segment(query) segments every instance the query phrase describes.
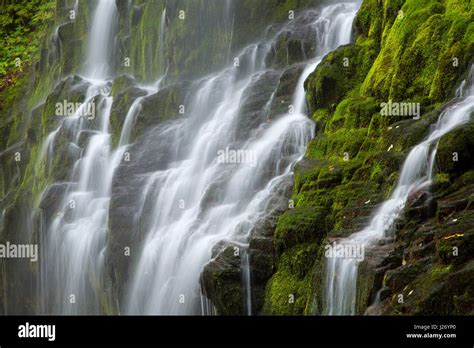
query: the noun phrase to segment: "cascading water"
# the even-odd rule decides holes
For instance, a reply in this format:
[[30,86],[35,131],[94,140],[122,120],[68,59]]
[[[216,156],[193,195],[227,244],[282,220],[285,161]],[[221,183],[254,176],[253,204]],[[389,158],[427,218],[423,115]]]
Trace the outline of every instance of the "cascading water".
[[[318,7],[310,10],[310,1],[297,2],[303,7],[287,13],[290,1],[268,0],[260,7],[247,0],[119,0],[65,0],[44,7],[47,24],[38,26],[24,18],[31,36],[39,39],[53,22],[57,26],[24,71],[30,77],[18,80],[14,66],[7,66],[4,97],[2,128],[0,226],[3,251],[11,243],[39,247],[37,258],[3,254],[0,263],[0,311],[6,314],[247,314],[320,311],[319,301],[308,302],[307,281],[314,276],[310,266],[301,268],[301,260],[314,263],[313,247],[304,234],[287,236],[296,222],[312,230],[307,216],[312,211],[339,210],[330,197],[345,199],[344,192],[368,192],[381,181],[380,170],[365,187],[359,187],[361,175],[367,174],[367,160],[358,171],[348,170],[341,185],[318,190],[313,177],[320,161],[308,159],[300,164],[296,210],[292,209],[293,170],[304,155],[317,127],[308,115],[304,85],[310,75],[330,51],[351,41],[352,22],[362,0],[314,0]],[[334,242],[363,248],[367,257],[364,262],[335,256],[326,258],[321,288],[324,305],[321,315],[362,314],[369,295],[360,288],[380,283],[380,277],[362,279],[362,273],[377,271],[384,265],[412,285],[430,275],[423,292],[408,290],[411,300],[403,306],[407,313],[467,313],[469,258],[461,257],[447,265],[449,246],[469,244],[468,234],[454,232],[468,229],[471,222],[465,194],[471,191],[468,152],[474,106],[472,66],[469,77],[455,89],[455,98],[443,108],[437,123],[423,128],[428,118],[415,123],[413,137],[426,130],[427,137],[408,149],[390,197],[385,198],[362,227],[358,224],[366,211],[355,212],[357,229]],[[436,56],[455,47],[465,59],[468,37],[466,0],[453,10],[429,12],[417,17],[418,6],[403,6],[407,16],[401,18],[384,1],[384,21],[377,22],[377,15],[366,2],[357,21],[358,43],[343,50],[367,53],[363,58],[366,69],[357,73],[374,96],[390,91],[401,96],[404,84],[418,101],[426,82],[438,99],[444,97],[469,60],[454,58],[448,79],[425,80],[430,71],[438,75],[446,70],[446,61]],[[414,82],[378,68],[379,59],[390,58],[390,46],[403,35],[406,48],[424,43],[417,59],[424,62],[413,71]],[[398,313],[385,295],[399,286],[386,278],[365,314]],[[337,132],[340,140],[364,130],[365,119],[355,124],[334,124],[322,134]],[[373,98],[353,98],[359,84],[348,95],[348,112],[373,109]],[[449,30],[439,32],[445,45],[425,38],[438,16]],[[421,226],[403,225],[404,235],[398,236],[397,223],[411,215]],[[351,200],[339,217],[349,220],[359,205]],[[375,133],[361,148],[361,155],[373,155],[364,145],[381,141]],[[398,272],[417,263],[414,280]],[[297,300],[294,306],[287,306],[285,291],[291,289]],[[396,64],[397,71],[414,60],[404,54]],[[468,156],[452,167],[450,151]],[[406,243],[402,265],[396,263],[401,253],[391,247]],[[378,158],[388,165],[399,159],[399,150],[388,159]],[[324,155],[330,160],[338,149],[326,148]],[[451,179],[437,173],[436,160]],[[375,27],[390,35],[369,35]],[[406,19],[416,18],[419,25],[407,26]],[[389,136],[399,139],[401,131],[392,131]],[[429,191],[433,180],[438,183],[432,195]]]
[[[415,192],[424,186],[429,185],[432,179],[438,141],[442,137],[456,128],[470,121],[474,108],[473,68],[470,73],[467,82],[463,81],[460,87],[456,92],[456,98],[453,104],[444,110],[428,137],[412,149],[404,162],[398,183],[390,198],[382,204],[368,226],[361,231],[338,243],[345,244],[360,245],[367,248],[384,238],[393,238],[393,226],[395,219],[399,216],[411,193]],[[325,298],[325,314],[332,315],[355,315],[356,287],[359,261],[351,258],[332,257],[326,259]]]
[[[276,208],[286,205],[283,190],[291,181],[293,167],[305,153],[306,145],[313,135],[314,125],[305,115],[304,81],[325,54],[340,45],[350,42],[352,22],[358,7],[357,3],[346,3],[324,7],[311,26],[315,34],[318,57],[309,60],[298,82],[293,99],[293,112],[282,115],[272,122],[264,122],[244,140],[240,139],[238,125],[241,104],[245,95],[252,91],[255,82],[271,70],[265,63],[273,41],[249,45],[239,56],[240,68],[231,67],[194,82],[188,94],[191,100],[187,107],[188,113],[186,118],[163,128],[157,136],[176,139],[174,156],[166,164],[164,169],[150,174],[141,196],[141,207],[152,201],[151,216],[143,218],[146,229],[139,259],[134,269],[126,298],[126,312],[133,314],[206,314],[206,306],[202,306],[199,279],[203,267],[211,258],[213,247],[221,241],[241,247],[245,251],[251,227]],[[247,293],[247,313],[251,313],[250,294]],[[249,290],[250,277],[247,273],[243,280]],[[235,161],[237,149],[243,158]],[[230,157],[218,157],[233,152],[234,160]],[[291,23],[285,29],[292,30]]]
[[[242,106],[248,97],[256,92],[258,82],[269,77],[282,76],[284,70],[275,70],[268,62],[278,35],[285,31],[296,31],[295,22],[288,22],[271,39],[246,46],[238,56],[239,66],[232,66],[191,83],[186,94],[186,116],[161,126],[153,136],[159,139],[173,139],[172,155],[160,164],[161,170],[147,174],[136,210],[138,225],[144,227],[140,253],[131,270],[122,308],[128,313],[147,314],[211,314],[212,307],[200,290],[200,275],[206,263],[211,260],[213,248],[223,242],[241,248],[246,312],[252,315],[250,254],[248,250],[248,241],[253,226],[287,206],[287,188],[291,187],[293,166],[303,157],[307,144],[314,134],[314,123],[307,118],[304,82],[326,53],[350,41],[352,22],[359,4],[350,2],[324,7],[317,16],[313,10],[308,25],[314,37],[317,56],[306,61],[295,87],[290,113],[272,114],[278,88],[276,83],[257,119],[260,123],[245,132],[241,129]],[[63,186],[58,211],[40,232],[42,258],[40,262],[40,313],[89,314],[103,313],[104,301],[109,303],[104,268],[113,177],[129,144],[135,121],[142,111],[142,103],[149,96],[166,87],[163,76],[151,87],[142,87],[142,94],[133,101],[124,120],[117,148],[113,149],[110,129],[110,121],[113,99],[110,95],[111,60],[116,23],[117,8],[114,0],[101,0],[97,4],[91,25],[88,55],[85,62],[83,83],[88,85],[84,102],[73,116],[65,117],[57,128],[46,137],[43,149],[48,169],[54,154],[55,142],[65,132],[71,137],[71,149],[84,149],[72,168],[69,181],[54,184]],[[162,9],[159,58],[162,73],[166,74],[163,43],[166,39],[166,8]],[[224,31],[232,37],[234,20],[230,13],[232,1],[226,0],[223,13],[224,22],[229,22]],[[97,103],[95,119],[89,121],[83,115],[90,103]],[[156,153],[169,152],[170,142],[162,142],[164,148],[156,147]]]
[[[83,314],[97,314],[101,312],[99,300],[103,283],[104,254],[106,246],[108,214],[111,187],[114,171],[120,163],[128,141],[133,118],[139,106],[139,98],[132,106],[125,122],[118,149],[113,152],[109,127],[112,102],[112,97],[108,96],[111,88],[105,78],[110,72],[109,62],[114,34],[116,7],[114,0],[104,0],[97,3],[90,34],[90,49],[86,64],[86,81],[89,85],[84,102],[76,111],[74,116],[65,117],[58,128],[47,137],[44,146],[44,154],[49,162],[53,154],[54,142],[59,132],[69,132],[75,135],[75,142],[73,146],[77,147],[81,138],[91,134],[83,155],[74,165],[71,176],[62,196],[59,211],[41,236],[43,257],[40,266],[41,313]],[[98,100],[94,120],[90,122],[84,117],[85,111]],[[96,129],[92,132],[88,127],[88,123],[96,123]]]
[[94,79],[104,79],[110,71],[110,66],[111,56],[114,39],[114,35],[113,35],[116,24],[117,16],[117,9],[115,4],[115,0],[100,0],[97,4],[92,23],[89,41],[89,50],[88,57],[86,61],[86,75]]
[[164,66],[164,45],[165,47],[164,40],[164,36],[166,28],[166,7],[164,7],[162,13],[160,25],[160,36],[159,47],[160,45],[159,52],[159,61],[160,67],[162,70],[162,76],[166,70]]

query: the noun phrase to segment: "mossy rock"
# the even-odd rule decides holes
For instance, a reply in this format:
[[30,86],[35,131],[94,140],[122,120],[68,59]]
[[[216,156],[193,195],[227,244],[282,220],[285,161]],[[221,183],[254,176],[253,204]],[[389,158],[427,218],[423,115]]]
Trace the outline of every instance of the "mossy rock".
[[126,75],[123,75],[113,80],[111,94],[114,98],[111,110],[110,121],[112,137],[112,142],[115,146],[118,144],[126,117],[133,103],[137,98],[146,96],[148,92],[136,86],[136,80]]
[[474,124],[472,121],[471,123],[463,125],[442,137],[439,142],[437,154],[437,161],[440,172],[447,173],[449,174],[451,179],[455,179],[467,171],[473,168],[474,162],[472,151],[474,147]]
[[[472,312],[473,308],[474,280],[474,261],[470,260],[462,269],[453,272],[450,266],[436,266],[419,278],[414,288],[414,292],[419,292],[418,296],[421,297],[417,305],[411,307],[416,309],[413,314],[424,315],[465,315]],[[429,286],[421,286],[423,281]]]
[[295,88],[298,82],[298,80],[304,68],[304,65],[298,64],[287,69],[282,73],[271,105],[269,114],[277,116],[283,114],[287,114],[290,110],[290,106],[292,105]]
[[340,47],[327,55],[305,82],[305,88],[308,92],[308,99],[313,108],[334,108],[346,95],[350,91],[363,81],[372,64],[378,52],[375,46],[369,45],[355,45],[353,44]]
[[42,124],[43,132],[45,135],[51,132],[57,125],[57,122],[68,115],[57,115],[56,108],[57,103],[63,104],[65,100],[68,103],[83,103],[85,100],[86,94],[89,87],[89,83],[77,75],[70,76],[60,81],[56,86],[51,94],[47,97],[42,114]]
[[384,284],[391,288],[393,292],[401,291],[404,287],[410,283],[415,279],[421,274],[425,272],[430,266],[430,259],[423,259],[416,262],[409,263],[394,270],[386,272]]
[[392,26],[386,30],[381,51],[362,85],[362,93],[375,96],[379,99],[401,101],[418,96],[428,96],[433,101],[444,101],[452,95],[452,91],[458,80],[470,63],[468,53],[472,51],[473,41],[469,33],[472,22],[472,13],[461,8],[469,6],[469,0],[461,1],[462,6],[454,6],[438,0],[406,0],[400,10]]
[[327,232],[326,219],[326,209],[319,207],[297,207],[287,211],[279,217],[275,233],[275,246],[277,254],[281,254],[283,251],[301,243],[316,241],[320,240],[325,234]]
[[282,315],[301,315],[305,313],[308,305],[312,302],[312,294],[313,276],[311,271],[315,260],[316,260],[318,247],[316,243],[303,243],[287,250],[281,256],[277,271],[272,277],[267,285],[263,310],[263,314]]
[[219,252],[216,257],[205,266],[201,275],[201,283],[205,294],[213,303],[219,315],[243,315],[245,302],[243,286],[241,280],[241,268],[242,262],[240,257],[240,253],[236,253],[236,247],[232,245],[227,245]]
[[135,78],[132,77],[127,75],[122,75],[120,76],[115,78],[112,83],[112,86],[110,94],[113,98],[117,96],[121,93],[125,92],[133,87],[135,87],[137,83],[135,79]]
[[164,88],[153,94],[146,96],[141,103],[142,109],[138,116],[137,116],[135,128],[133,134],[138,135],[143,134],[145,130],[149,127],[157,125],[162,122],[174,119],[181,115],[180,111],[184,109],[184,114],[186,114],[186,100],[185,100],[188,83],[178,83]]
[[440,109],[436,109],[421,116],[419,120],[416,120],[412,118],[408,118],[403,120],[393,120],[397,122],[389,122],[390,126],[382,130],[383,134],[382,141],[383,139],[385,150],[392,144],[395,151],[405,152],[410,148],[416,145],[429,135],[431,125],[435,124],[440,114]]
[[[451,264],[456,265],[460,265],[470,260],[474,252],[474,222],[471,220],[474,218],[474,214],[472,210],[465,210],[450,214],[452,217],[441,225],[436,240],[436,255],[440,263],[447,265]],[[453,216],[455,217],[455,222],[453,222]]]
[[[275,114],[270,113],[270,109],[266,106],[273,92],[274,92],[280,78],[280,73],[273,71],[269,71],[262,74],[258,74],[253,77],[249,83],[253,86],[246,89],[242,95],[239,107],[239,114],[237,118],[236,135],[237,139],[247,139],[253,130],[254,132],[263,122],[271,120]],[[267,113],[261,111],[266,109]]]
[[282,68],[306,61],[309,57],[313,57],[318,54],[314,34],[313,28],[307,24],[315,21],[318,13],[311,11],[295,17],[291,24],[295,26],[299,30],[286,30],[279,32],[272,45],[269,52],[266,57],[266,66],[275,68],[277,69]]

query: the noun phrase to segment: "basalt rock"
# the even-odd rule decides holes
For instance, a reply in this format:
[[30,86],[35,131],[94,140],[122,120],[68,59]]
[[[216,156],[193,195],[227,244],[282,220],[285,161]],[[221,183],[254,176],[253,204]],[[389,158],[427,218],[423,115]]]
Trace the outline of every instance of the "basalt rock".
[[245,314],[245,293],[243,288],[241,267],[242,263],[241,254],[237,246],[228,245],[215,248],[213,254],[213,259],[205,266],[201,276],[201,285],[206,296],[211,299],[218,315],[241,315]]
[[440,172],[448,173],[453,180],[461,174],[474,167],[474,159],[472,154],[472,150],[474,147],[474,123],[472,122],[462,126],[446,135],[440,140],[437,153],[437,160]]

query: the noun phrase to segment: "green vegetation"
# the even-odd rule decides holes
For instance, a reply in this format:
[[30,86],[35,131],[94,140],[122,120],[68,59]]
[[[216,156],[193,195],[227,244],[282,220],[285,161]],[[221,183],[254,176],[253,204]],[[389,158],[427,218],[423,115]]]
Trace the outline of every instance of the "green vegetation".
[[39,47],[43,37],[45,30],[54,18],[55,0],[17,0],[13,1],[5,0],[1,0],[0,6],[0,91],[9,86],[15,84],[16,82],[34,61],[38,59]]
[[[356,38],[354,44],[341,47],[326,56],[305,84],[314,119],[317,124],[317,135],[309,144],[305,158],[296,168],[293,198],[296,207],[283,214],[278,221],[274,236],[274,247],[279,257],[275,273],[267,285],[264,312],[274,314],[321,314],[324,259],[322,255],[323,246],[332,238],[344,237],[364,227],[377,205],[388,196],[397,180],[400,167],[410,148],[426,136],[430,125],[438,119],[440,106],[454,95],[454,90],[472,62],[472,53],[474,49],[472,1],[466,0],[443,1],[439,0],[364,0],[354,23]],[[439,144],[438,161],[441,173],[436,176],[434,190],[438,190],[440,200],[449,193],[454,194],[462,186],[453,181],[461,175],[463,182],[471,180],[462,174],[471,169],[472,126],[467,126],[443,138]],[[419,257],[413,257],[413,263],[398,269],[403,258],[401,246],[393,254],[393,267],[399,280],[405,285],[422,281],[418,277],[431,277],[432,287],[437,287],[435,276],[439,259],[463,265],[469,258],[448,258],[453,246],[460,244],[465,236],[445,240],[443,224],[431,229],[443,231],[437,239],[438,257],[432,247],[421,248]],[[420,120],[384,117],[380,116],[380,103],[390,100],[420,102],[423,115]],[[366,264],[360,268],[356,310],[361,315],[370,303],[373,289],[381,286],[379,276],[374,276],[373,266]],[[299,260],[292,257],[294,251],[312,242],[319,251],[318,257],[307,259],[313,269],[304,279],[312,288],[311,292],[294,282],[298,277]],[[432,289],[428,287],[417,305],[403,311],[445,313],[451,312],[441,301],[454,302],[446,299],[447,292],[440,298],[428,294]],[[406,231],[399,232],[396,245],[417,245],[417,239],[412,236],[417,225],[407,222]],[[424,218],[433,210],[427,205],[423,213],[408,209],[409,219]],[[298,305],[289,308],[286,299],[290,291],[299,293]],[[384,285],[390,288],[395,302],[398,287],[390,283]],[[401,310],[395,304],[393,310],[385,308],[386,313],[401,314]],[[463,292],[463,302],[472,297],[472,292]],[[453,163],[452,156],[457,150],[460,160]],[[319,215],[317,207],[322,207],[326,212]],[[463,194],[467,196],[471,189],[464,188]],[[421,256],[431,258],[419,263]],[[428,302],[427,295],[437,299]],[[447,267],[444,274],[455,270]],[[428,309],[428,303],[438,309]],[[456,309],[450,313],[463,312]],[[466,288],[465,281],[459,283]]]
[[[312,116],[317,126],[316,136],[309,144],[305,157],[295,169],[293,195],[294,207],[281,214],[268,233],[251,241],[260,248],[252,257],[259,279],[256,311],[278,315],[321,314],[324,267],[323,246],[331,239],[347,236],[365,226],[375,209],[391,192],[398,178],[400,166],[411,147],[424,138],[470,65],[474,48],[474,16],[471,0],[364,0],[354,23],[355,42],[328,54],[305,83]],[[39,204],[39,197],[50,182],[66,179],[74,159],[68,148],[68,135],[60,131],[55,140],[56,157],[48,165],[42,156],[44,139],[57,125],[53,107],[57,100],[83,101],[86,84],[79,76],[87,34],[90,3],[80,6],[76,21],[70,21],[66,15],[73,5],[71,0],[0,0],[0,143],[2,147],[0,185],[2,197],[0,204],[11,231],[21,230],[21,212],[30,211]],[[397,223],[397,238],[385,263],[386,273],[375,275],[372,265],[364,264],[358,282],[357,313],[362,314],[369,304],[374,289],[383,288],[384,314],[472,314],[473,283],[474,175],[472,155],[474,128],[472,123],[440,139],[436,161],[438,170],[428,202],[415,197],[405,210],[408,217]],[[201,19],[223,8],[217,4],[177,0],[167,17],[178,16],[178,8],[184,8],[187,21],[169,20],[163,50],[167,56],[161,57],[159,40],[163,2],[136,0],[129,11],[124,0],[117,3],[120,15],[117,39],[120,52],[113,63],[119,72],[111,85],[112,97],[111,126],[113,145],[117,144],[127,111],[136,98],[144,95],[130,74],[143,81],[152,81],[164,71],[163,61],[171,61],[168,78],[200,76],[217,69],[229,60],[227,53],[241,48],[266,33],[269,24],[286,21],[290,10],[314,7],[324,0],[261,0],[242,0],[234,24],[235,32],[213,23],[203,23]],[[240,266],[241,260],[233,256],[231,247],[205,269],[204,280],[220,314],[239,314],[243,313]],[[152,126],[174,118],[187,84],[171,84],[146,100],[131,135],[134,140]],[[389,100],[421,103],[422,116],[420,120],[384,117],[380,115],[380,104]],[[286,112],[294,81],[301,72],[300,65],[281,76],[272,111]],[[283,65],[300,61],[300,47],[282,37],[275,47],[275,61]],[[59,55],[50,39],[44,40],[53,23],[58,27]],[[122,66],[123,57],[130,57],[131,67]],[[402,306],[396,301],[400,293],[407,299]],[[110,242],[120,249],[123,245],[111,238]],[[19,152],[23,159],[17,163],[13,158]],[[210,33],[204,40],[199,40],[203,32]],[[1,229],[2,237],[11,232]],[[8,286],[0,281],[0,290]]]

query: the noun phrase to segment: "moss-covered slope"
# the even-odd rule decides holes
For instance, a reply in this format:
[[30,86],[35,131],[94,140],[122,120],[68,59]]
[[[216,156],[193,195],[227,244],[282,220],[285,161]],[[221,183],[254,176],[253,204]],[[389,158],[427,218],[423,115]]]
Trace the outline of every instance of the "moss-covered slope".
[[[323,313],[324,246],[330,239],[346,236],[364,227],[374,210],[390,193],[398,177],[398,171],[409,149],[427,135],[430,125],[436,121],[442,105],[454,96],[454,91],[471,64],[474,45],[473,3],[468,0],[364,0],[354,23],[355,43],[342,47],[327,55],[306,82],[308,98],[318,130],[315,138],[309,145],[306,156],[296,170],[293,197],[296,206],[280,216],[274,236],[276,271],[266,286],[264,314],[319,314]],[[456,194],[466,198],[473,194],[473,177],[468,173],[471,161],[468,148],[474,133],[465,128],[462,138],[454,135],[442,140],[438,157],[443,164],[439,177],[446,190],[433,196],[438,208],[426,204],[419,220],[412,220],[409,214],[398,226],[398,237],[394,244],[386,247],[374,264],[360,267],[356,311],[362,315],[372,302],[385,279],[390,278],[390,269],[399,272],[422,259],[423,267],[411,266],[409,276],[398,275],[404,283],[395,287],[386,279],[384,296],[392,301],[384,310],[371,308],[370,313],[417,313],[462,314],[473,310],[461,307],[461,303],[472,302],[472,270],[470,248],[469,218],[470,200],[463,200],[453,217],[460,223],[461,219],[468,225],[457,228],[464,233],[455,234],[452,226],[439,216]],[[421,119],[381,116],[381,102],[420,102]],[[417,247],[420,238],[431,243],[422,256],[403,258],[404,250]],[[403,309],[395,304],[398,291],[408,292],[416,287],[417,299],[404,305]],[[464,258],[453,259],[442,255],[447,250],[446,243],[462,243]],[[456,148],[463,160],[454,164],[449,156]],[[458,142],[449,146],[444,144],[454,137]],[[452,286],[458,287],[456,291],[450,292]]]

